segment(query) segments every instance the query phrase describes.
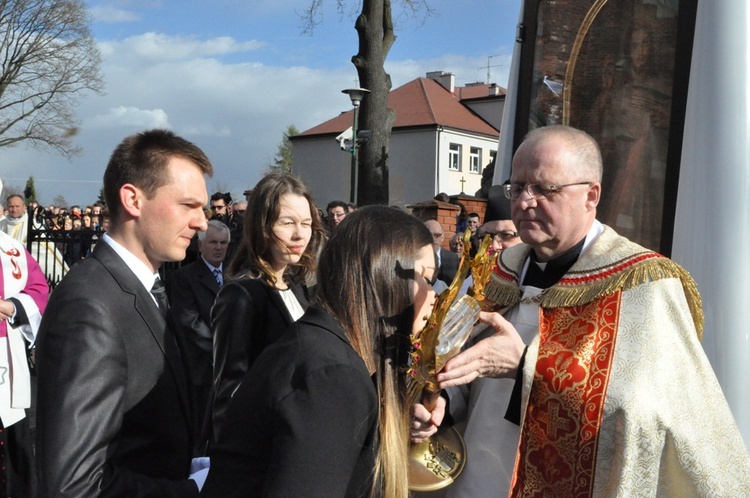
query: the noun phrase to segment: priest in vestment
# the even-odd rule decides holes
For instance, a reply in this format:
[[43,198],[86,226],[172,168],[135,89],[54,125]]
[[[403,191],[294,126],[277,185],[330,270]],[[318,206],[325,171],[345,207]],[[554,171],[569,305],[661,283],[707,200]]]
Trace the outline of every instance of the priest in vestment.
[[[492,398],[493,392],[481,393],[468,424],[496,426],[502,415],[521,424],[515,445],[496,446],[497,473],[509,468],[506,485],[510,496],[672,496],[687,497],[744,496],[750,488],[750,457],[715,376],[701,346],[702,310],[697,287],[688,273],[677,264],[622,237],[595,219],[601,191],[602,158],[594,140],[582,131],[554,125],[535,130],[527,136],[514,157],[511,181],[505,192],[512,202],[513,219],[524,243],[503,251],[486,290],[487,297],[503,315],[485,312],[481,319],[493,329],[491,334],[450,361],[438,376],[441,388],[464,384],[479,377],[498,378],[513,385],[503,400],[491,399],[506,410],[481,410],[482,395]],[[434,429],[425,426],[442,415],[415,410],[414,432],[424,435]],[[503,490],[477,483],[493,496],[503,495]]]
[[31,387],[29,367],[27,361],[27,349],[34,343],[48,299],[49,289],[45,276],[36,262],[21,243],[5,233],[0,231],[0,443],[0,496],[33,496],[34,477],[31,439],[26,411],[31,405]]
[[[28,224],[28,216],[23,198],[19,195],[11,195],[7,197],[6,216],[0,222],[0,231],[4,232],[23,244],[27,242]],[[2,192],[2,185],[0,182],[0,192]]]
[[[31,256],[38,262],[48,280],[55,283],[59,282],[69,269],[63,258],[62,254],[53,241],[43,238],[31,242]],[[0,231],[5,232],[26,247],[29,229],[29,223],[34,221],[29,219],[29,215],[23,202],[23,198],[19,195],[12,195],[7,198],[8,206],[6,217],[0,220]],[[3,185],[0,181],[0,193]]]

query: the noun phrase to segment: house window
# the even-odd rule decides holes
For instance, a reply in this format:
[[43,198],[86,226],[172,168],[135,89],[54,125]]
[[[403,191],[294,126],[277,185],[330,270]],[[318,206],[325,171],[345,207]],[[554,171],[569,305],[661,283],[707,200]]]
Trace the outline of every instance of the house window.
[[470,160],[469,169],[469,173],[481,173],[481,149],[476,147],[471,147],[470,149],[469,162]]
[[461,171],[461,145],[451,143],[449,146],[449,154],[448,169],[452,171]]

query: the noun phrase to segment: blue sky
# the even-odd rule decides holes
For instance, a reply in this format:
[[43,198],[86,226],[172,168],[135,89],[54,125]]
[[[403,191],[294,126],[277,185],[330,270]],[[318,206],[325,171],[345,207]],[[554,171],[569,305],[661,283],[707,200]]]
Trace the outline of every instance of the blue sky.
[[[351,108],[349,101],[339,90],[353,86],[357,76],[350,59],[357,51],[357,35],[353,25],[359,2],[348,1],[343,13],[337,12],[335,0],[323,0],[323,17],[311,36],[303,34],[300,14],[309,4],[309,0],[159,0],[89,0],[87,4],[93,17],[92,30],[103,56],[104,95],[87,95],[76,109],[81,128],[75,139],[84,152],[70,161],[55,154],[22,146],[0,149],[0,177],[8,184],[22,188],[29,176],[34,175],[39,200],[48,205],[56,195],[63,195],[70,204],[89,204],[95,202],[109,155],[123,137],[153,127],[168,127],[204,149],[214,165],[215,176],[208,180],[208,191],[229,190],[236,197],[256,183],[273,157],[288,125],[304,130]],[[394,7],[398,37],[385,63],[395,88],[430,71],[443,70],[454,74],[458,85],[486,80],[489,56],[491,80],[505,87],[521,0],[427,0],[436,15],[413,20],[399,15],[399,6]]]

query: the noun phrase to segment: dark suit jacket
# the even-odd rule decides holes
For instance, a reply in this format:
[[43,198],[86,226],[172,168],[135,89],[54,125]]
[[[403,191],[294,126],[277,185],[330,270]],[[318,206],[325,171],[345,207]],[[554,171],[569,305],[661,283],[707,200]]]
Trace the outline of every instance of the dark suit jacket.
[[450,286],[458,270],[459,259],[457,254],[445,249],[441,247],[440,250],[440,255],[441,261],[439,270],[438,279],[443,281]]
[[[260,279],[244,276],[224,284],[217,297],[212,312],[212,326],[214,337],[214,396],[212,412],[213,440],[217,437],[228,402],[258,356],[266,347],[276,341],[293,322],[290,314],[279,293]],[[308,306],[307,288],[292,283],[290,287],[304,309]]]
[[[169,274],[166,284],[168,289],[171,320],[188,368],[193,390],[194,409],[193,416],[195,436],[200,436],[208,409],[213,375],[213,338],[210,313],[217,294],[220,288],[216,278],[200,256],[197,260]],[[201,441],[196,440],[196,450],[205,447]]]
[[324,311],[313,307],[276,342],[262,353],[233,397],[219,439],[211,452],[211,469],[201,496],[221,498],[240,497],[324,497],[369,496],[375,460],[378,413],[378,400],[374,382],[363,361],[350,345],[340,325]]
[[198,496],[198,489],[194,482],[188,480],[191,460],[191,429],[187,382],[176,342],[152,297],[124,262],[106,242],[99,242],[91,256],[74,267],[54,291],[44,315],[37,342],[37,456],[40,496],[59,497],[109,496],[136,497],[154,496],[169,497]]

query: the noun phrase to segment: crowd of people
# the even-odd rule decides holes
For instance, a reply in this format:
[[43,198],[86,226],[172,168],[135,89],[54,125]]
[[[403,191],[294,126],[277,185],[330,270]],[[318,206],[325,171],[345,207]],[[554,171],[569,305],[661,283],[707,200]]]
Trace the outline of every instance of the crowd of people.
[[[401,209],[383,206],[356,207],[338,200],[319,210],[307,185],[291,174],[267,174],[241,202],[222,192],[208,196],[205,183],[214,166],[198,146],[166,130],[149,130],[126,138],[114,149],[103,177],[109,227],[92,228],[98,238],[50,294],[41,268],[12,233],[22,210],[9,199],[5,206],[11,219],[0,232],[2,291],[0,302],[0,366],[13,374],[0,376],[1,496],[80,497],[409,496],[409,444],[423,442],[445,424],[464,424],[467,463],[463,473],[447,492],[451,496],[740,496],[750,488],[750,457],[701,345],[702,309],[695,282],[675,263],[624,238],[595,219],[601,193],[602,161],[596,142],[584,132],[562,125],[531,131],[514,156],[512,174],[483,219],[476,213],[461,215],[469,235],[446,247],[444,227],[435,220],[421,220]],[[430,321],[439,292],[454,283],[461,257],[473,257],[487,235],[494,264],[483,292],[483,312],[463,352],[449,361],[437,377],[442,392],[436,403],[406,406],[407,370],[414,336]],[[26,351],[36,344],[36,432],[33,446],[25,413],[32,403]],[[180,262],[179,269],[165,273],[165,265]]]
[[109,223],[109,215],[102,205],[97,203],[82,208],[76,204],[69,207],[63,207],[50,205],[46,208],[39,207],[35,202],[30,202],[29,207],[30,211],[38,222],[43,220],[43,227],[48,230],[77,230],[99,232],[103,232],[107,230]]
[[66,207],[51,205],[47,207],[40,206],[37,201],[31,200],[27,204],[21,194],[10,194],[5,199],[5,211],[0,218],[0,230],[4,232],[23,244],[27,244],[30,231],[45,233],[42,241],[40,236],[33,241],[32,255],[41,266],[48,280],[53,283],[58,282],[70,267],[88,256],[98,240],[109,227],[109,215],[101,204],[90,205],[83,208],[77,205]]

